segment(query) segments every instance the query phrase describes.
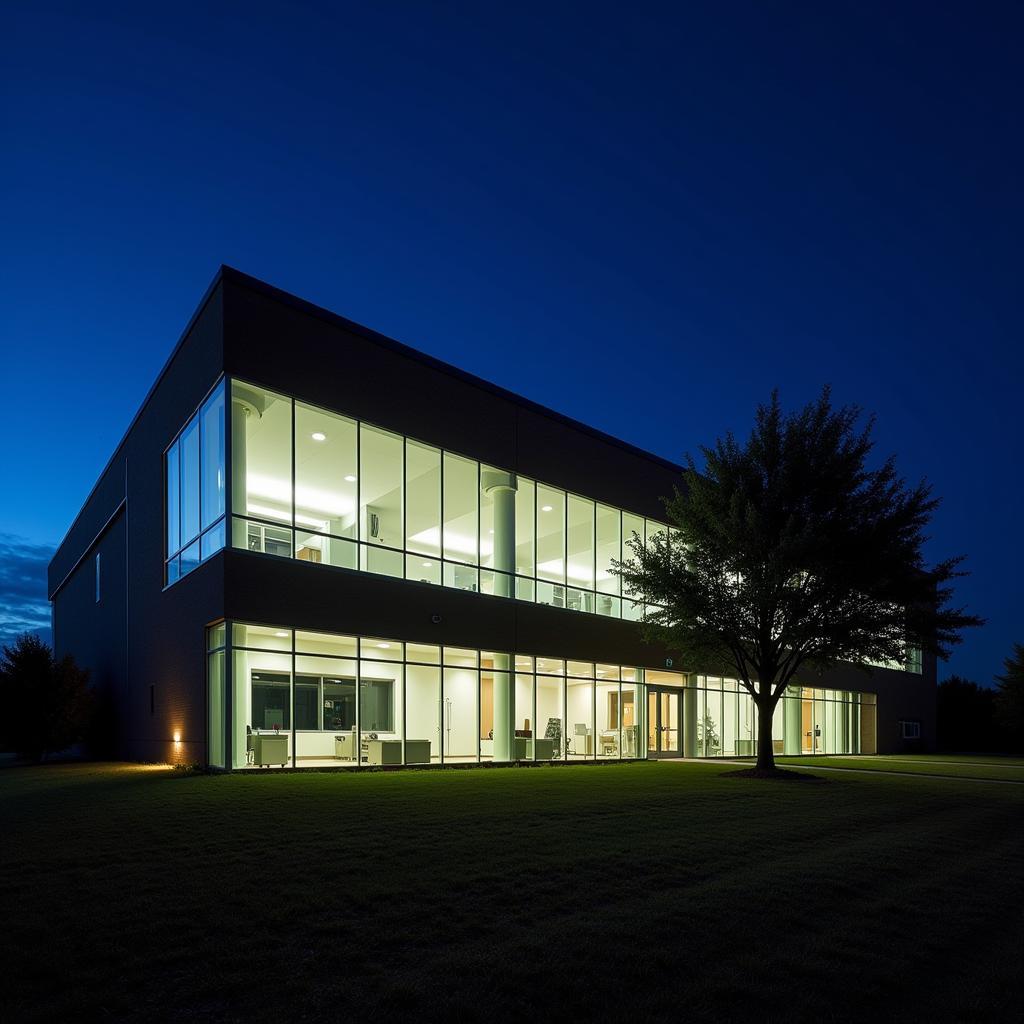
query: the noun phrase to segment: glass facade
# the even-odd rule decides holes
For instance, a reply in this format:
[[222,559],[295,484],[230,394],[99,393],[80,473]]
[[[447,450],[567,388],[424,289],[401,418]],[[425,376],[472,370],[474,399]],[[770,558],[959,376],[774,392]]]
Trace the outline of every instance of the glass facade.
[[304,403],[237,379],[231,383],[232,447],[232,545],[252,551],[613,617],[640,618],[642,606],[624,598],[610,563],[630,554],[625,545],[635,533],[643,543],[666,526],[548,485]]
[[902,671],[913,674],[923,674],[923,653],[922,648],[908,644],[906,650],[906,657],[903,662],[893,661],[868,661],[867,664],[876,667],[884,668],[896,671]]
[[[644,757],[641,686],[642,669],[399,641],[394,639],[331,634],[236,622],[209,629],[209,763],[224,767],[228,748],[232,767],[319,765],[362,766],[616,759]],[[230,661],[230,685],[224,671]]]
[[[861,752],[861,707],[873,699],[873,695],[850,691],[840,691],[790,686],[776,706],[773,719],[774,753],[778,755],[823,754],[856,754]],[[757,712],[752,698],[736,680],[696,675],[695,726],[695,757],[735,757],[754,756],[757,751]]]
[[[666,756],[749,757],[757,753],[756,712],[752,699],[734,680],[625,666],[407,642],[389,638],[334,634],[235,622],[208,630],[209,760],[217,767],[433,765],[547,761],[558,762],[613,760]],[[775,710],[775,754],[842,754],[862,752],[862,721],[873,735],[874,695],[862,693],[791,687]]]
[[225,546],[225,388],[223,380],[207,398],[199,410],[190,418],[164,455],[165,485],[165,584],[171,584]]

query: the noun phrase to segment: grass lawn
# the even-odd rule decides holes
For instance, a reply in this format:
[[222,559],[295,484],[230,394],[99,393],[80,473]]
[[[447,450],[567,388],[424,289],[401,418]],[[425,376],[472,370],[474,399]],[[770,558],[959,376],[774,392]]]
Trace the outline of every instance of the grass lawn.
[[861,756],[853,757],[829,756],[776,757],[779,767],[817,766],[850,769],[859,771],[911,773],[924,775],[1024,782],[1024,759],[978,755],[906,755],[902,756]]
[[359,1021],[368,1020],[530,1021],[1015,1020],[1022,1008],[1024,787],[866,773],[823,773],[822,781],[781,783],[723,777],[724,764],[642,764],[434,772],[188,776],[130,766],[54,766],[0,771],[0,922],[5,1020]]

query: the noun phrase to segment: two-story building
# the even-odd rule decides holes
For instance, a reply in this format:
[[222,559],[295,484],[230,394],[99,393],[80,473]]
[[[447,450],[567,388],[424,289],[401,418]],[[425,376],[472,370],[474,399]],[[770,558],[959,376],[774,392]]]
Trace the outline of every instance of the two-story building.
[[[661,500],[679,480],[679,467],[226,267],[221,269],[49,565],[55,648],[88,668],[114,714],[118,753],[133,760],[202,762],[216,767],[410,765],[752,755],[756,740],[755,708],[741,686],[643,642],[637,623],[643,609],[622,593],[611,562],[630,555],[625,542],[667,530]],[[935,730],[935,663],[918,655],[902,670],[845,668],[790,688],[778,708],[774,734],[778,753],[868,753],[931,745]]]

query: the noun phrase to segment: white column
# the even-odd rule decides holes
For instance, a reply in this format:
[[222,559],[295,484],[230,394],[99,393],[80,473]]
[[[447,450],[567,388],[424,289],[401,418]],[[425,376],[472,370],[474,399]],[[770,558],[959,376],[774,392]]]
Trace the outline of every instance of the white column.
[[510,657],[506,654],[495,654],[494,659],[493,692],[493,756],[495,761],[508,761],[514,758],[514,686],[510,670]]
[[517,489],[517,480],[514,474],[485,469],[481,476],[481,484],[484,494],[491,498],[493,506],[493,567],[496,573],[494,584],[494,595],[513,598],[516,549],[515,518],[515,497]]
[[800,699],[788,698],[783,696],[784,706],[784,754],[789,755],[797,755],[801,754],[802,710],[802,704]]
[[[513,598],[516,547],[515,526],[515,500],[517,481],[515,474],[484,469],[481,479],[483,493],[491,498],[493,505],[493,541],[494,595],[502,597]],[[495,762],[512,760],[514,755],[514,689],[509,654],[495,654],[493,700],[493,754]]]

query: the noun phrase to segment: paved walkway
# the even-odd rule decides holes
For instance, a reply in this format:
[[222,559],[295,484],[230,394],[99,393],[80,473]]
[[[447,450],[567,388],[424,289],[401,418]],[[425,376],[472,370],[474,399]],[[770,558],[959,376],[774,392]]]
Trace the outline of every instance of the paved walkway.
[[[934,774],[922,772],[888,771],[874,768],[834,767],[828,766],[795,764],[783,762],[778,766],[791,770],[842,772],[876,775],[887,774],[906,778],[935,779],[964,782],[1024,785],[1024,780],[992,779],[943,774]],[[753,761],[701,758],[661,758],[659,763],[674,763],[735,765],[741,767],[753,767]],[[944,763],[962,763],[960,762],[940,762]]]
[[861,755],[855,755],[859,760],[872,761],[880,761],[884,763],[913,763],[926,765],[939,764],[945,764],[986,767],[999,767],[1014,768],[1024,770],[1024,761],[983,760],[979,761],[949,760],[933,757],[918,758],[912,757],[901,757],[897,755]]

